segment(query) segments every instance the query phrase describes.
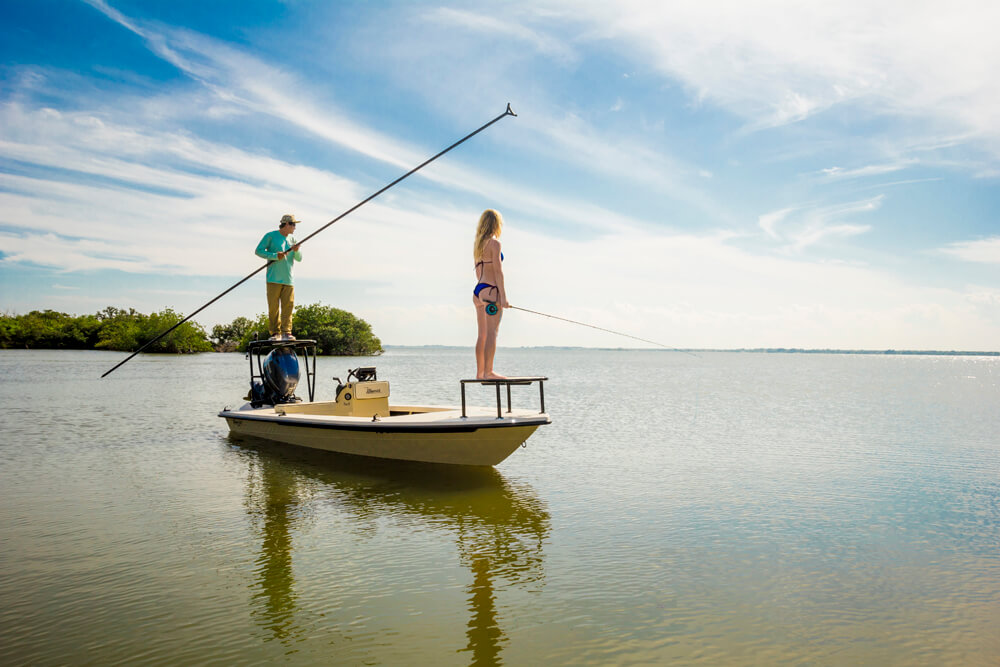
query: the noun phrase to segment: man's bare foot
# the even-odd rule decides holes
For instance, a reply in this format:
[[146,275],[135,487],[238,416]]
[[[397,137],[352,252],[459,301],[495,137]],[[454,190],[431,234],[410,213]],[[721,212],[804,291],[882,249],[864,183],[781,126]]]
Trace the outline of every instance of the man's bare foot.
[[506,376],[501,375],[494,372],[488,372],[483,379],[507,379]]

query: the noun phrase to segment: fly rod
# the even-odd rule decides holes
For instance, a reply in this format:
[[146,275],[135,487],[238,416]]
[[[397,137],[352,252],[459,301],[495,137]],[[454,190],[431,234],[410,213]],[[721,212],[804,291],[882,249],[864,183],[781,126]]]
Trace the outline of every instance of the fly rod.
[[[358,203],[301,240],[298,244],[304,243],[365,204],[440,157],[507,116],[517,116],[508,103],[504,112],[417,166]],[[130,360],[154,343],[164,337],[197,314],[264,269],[273,262],[268,261],[215,297],[174,325],[143,345],[125,359],[104,373],[101,378],[105,377]]]
[[691,352],[677,348],[668,346],[658,342],[642,338],[628,334],[585,323],[553,315],[511,305],[508,305],[509,308],[542,316],[582,326],[587,327],[652,344],[671,350],[684,353],[693,356],[698,356]]

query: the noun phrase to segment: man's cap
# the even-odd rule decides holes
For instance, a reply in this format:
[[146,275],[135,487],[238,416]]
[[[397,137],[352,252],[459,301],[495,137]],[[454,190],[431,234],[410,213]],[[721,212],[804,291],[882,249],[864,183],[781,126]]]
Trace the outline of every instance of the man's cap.
[[280,221],[280,225],[291,224],[296,224],[300,222],[294,217],[296,216],[289,214],[285,214],[287,215],[283,215]]

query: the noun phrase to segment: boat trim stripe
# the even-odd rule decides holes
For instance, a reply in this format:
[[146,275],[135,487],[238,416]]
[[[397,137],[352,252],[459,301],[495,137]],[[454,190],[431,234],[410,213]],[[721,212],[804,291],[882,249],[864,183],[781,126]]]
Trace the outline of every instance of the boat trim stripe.
[[547,416],[543,418],[534,417],[499,420],[495,423],[463,424],[444,425],[440,424],[387,425],[379,421],[352,424],[309,421],[278,416],[251,416],[224,411],[217,414],[227,419],[268,422],[285,426],[352,431],[372,431],[378,433],[467,433],[488,428],[510,428],[518,426],[537,426],[550,424],[551,420]]

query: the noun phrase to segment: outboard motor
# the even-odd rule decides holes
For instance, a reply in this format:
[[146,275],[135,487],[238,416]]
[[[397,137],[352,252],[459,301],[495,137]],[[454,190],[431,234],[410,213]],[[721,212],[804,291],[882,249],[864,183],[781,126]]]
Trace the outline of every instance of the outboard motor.
[[300,374],[298,358],[293,349],[285,347],[279,347],[270,351],[262,362],[262,370],[264,383],[254,383],[251,389],[251,404],[255,407],[265,404],[276,405],[284,403],[297,402],[301,400],[293,395],[300,378]]

